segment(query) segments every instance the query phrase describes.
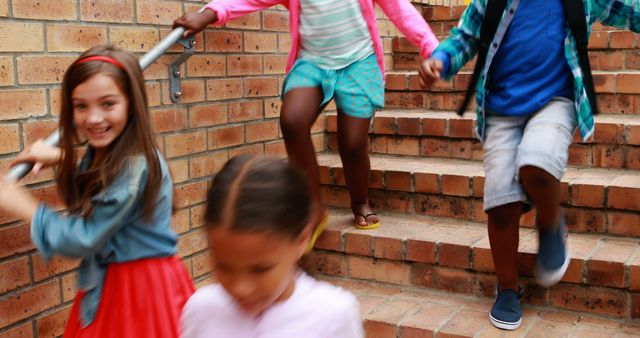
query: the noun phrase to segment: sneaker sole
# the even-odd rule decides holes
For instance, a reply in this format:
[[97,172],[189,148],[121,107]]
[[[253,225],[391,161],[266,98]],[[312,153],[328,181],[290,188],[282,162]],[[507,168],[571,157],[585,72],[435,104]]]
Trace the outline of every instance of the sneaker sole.
[[518,329],[521,325],[522,321],[522,319],[520,319],[516,322],[507,322],[499,320],[493,317],[490,312],[490,321],[492,325],[500,329],[506,330],[510,330],[510,331]]
[[544,287],[550,287],[558,283],[563,277],[567,270],[571,260],[570,256],[570,252],[569,243],[567,239],[565,245],[565,261],[561,267],[553,271],[546,270],[536,263],[535,272],[536,280],[538,284]]

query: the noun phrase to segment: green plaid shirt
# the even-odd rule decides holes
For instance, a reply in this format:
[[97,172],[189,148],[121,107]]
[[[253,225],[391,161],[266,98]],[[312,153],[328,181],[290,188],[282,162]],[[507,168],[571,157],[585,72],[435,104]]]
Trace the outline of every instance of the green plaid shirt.
[[[449,65],[447,73],[442,76],[449,81],[478,51],[480,43],[480,33],[481,25],[486,8],[487,0],[473,0],[463,14],[457,27],[453,28],[448,38],[441,43],[434,53],[443,52],[449,56]],[[591,26],[597,19],[605,25],[628,29],[635,32],[640,32],[640,1],[634,0],[583,0],[588,27],[587,37],[591,32]],[[575,39],[567,24],[565,42],[565,56],[574,78],[574,93],[578,127],[584,140],[588,139],[594,132],[594,119],[584,86],[582,73],[579,62]],[[487,90],[487,79],[483,74],[478,82],[476,100],[478,117],[477,134],[481,141],[485,139],[484,127],[485,115],[484,103]],[[500,26],[510,24],[506,20],[502,20]],[[507,0],[507,10],[513,1]],[[485,65],[485,71],[490,65],[489,63]]]

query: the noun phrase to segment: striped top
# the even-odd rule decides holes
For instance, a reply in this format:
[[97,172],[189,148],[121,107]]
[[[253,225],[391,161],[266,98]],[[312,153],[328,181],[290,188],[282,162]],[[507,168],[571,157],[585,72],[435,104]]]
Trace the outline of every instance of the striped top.
[[363,60],[374,52],[373,43],[358,0],[300,0],[300,24],[301,48],[299,57],[312,62],[325,69],[341,69],[355,62]]

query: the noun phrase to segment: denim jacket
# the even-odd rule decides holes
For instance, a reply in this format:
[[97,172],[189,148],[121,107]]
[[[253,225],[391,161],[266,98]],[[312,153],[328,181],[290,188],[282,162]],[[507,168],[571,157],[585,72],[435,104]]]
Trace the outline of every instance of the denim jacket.
[[[147,163],[144,155],[138,155],[131,158],[115,181],[100,193],[92,198],[93,212],[89,217],[59,213],[41,203],[32,218],[31,238],[37,248],[48,261],[54,254],[75,258],[82,258],[79,273],[78,287],[86,293],[80,305],[80,317],[84,328],[93,321],[100,302],[106,270],[109,263],[126,262],[144,258],[152,258],[172,256],[176,251],[177,236],[171,227],[173,183],[165,160],[159,155],[162,173],[162,180],[152,219],[148,222],[144,220],[142,199],[147,179]],[[80,171],[87,170],[94,153],[90,147],[80,163]]]

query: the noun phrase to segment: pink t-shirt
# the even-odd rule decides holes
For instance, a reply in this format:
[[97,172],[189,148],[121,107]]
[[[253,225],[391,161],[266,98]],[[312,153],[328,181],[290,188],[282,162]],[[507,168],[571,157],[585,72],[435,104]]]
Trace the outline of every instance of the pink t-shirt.
[[358,301],[351,293],[325,282],[318,281],[303,272],[296,279],[295,290],[289,299],[280,303],[276,303],[259,316],[251,317],[242,312],[228,293],[219,285],[211,285],[200,288],[189,300],[184,308],[182,316],[182,338],[331,338],[364,338],[364,336]]

